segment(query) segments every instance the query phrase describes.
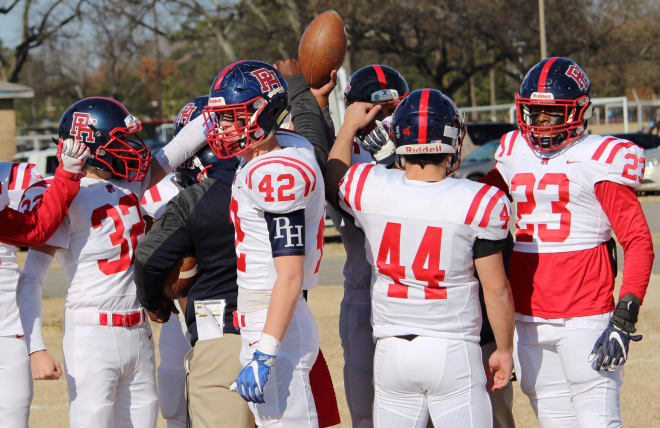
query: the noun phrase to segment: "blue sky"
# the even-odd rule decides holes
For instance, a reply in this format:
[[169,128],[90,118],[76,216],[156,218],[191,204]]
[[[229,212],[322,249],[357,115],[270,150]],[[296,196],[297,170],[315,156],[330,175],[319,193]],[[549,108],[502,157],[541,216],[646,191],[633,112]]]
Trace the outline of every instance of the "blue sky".
[[[21,20],[22,16],[21,14],[22,10],[20,2],[8,15],[0,15],[0,39],[5,47],[15,47],[20,41],[20,37],[22,29]],[[0,4],[4,5],[9,4],[9,0],[0,0]]]

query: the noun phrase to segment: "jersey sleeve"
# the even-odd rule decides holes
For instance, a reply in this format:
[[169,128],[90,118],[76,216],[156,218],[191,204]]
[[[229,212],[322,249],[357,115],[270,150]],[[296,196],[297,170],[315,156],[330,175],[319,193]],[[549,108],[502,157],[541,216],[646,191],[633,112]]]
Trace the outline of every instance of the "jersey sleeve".
[[11,208],[18,209],[23,192],[32,185],[42,180],[43,178],[41,172],[36,165],[24,162],[22,163],[13,163],[8,180],[8,194],[10,201],[9,205]]
[[594,184],[599,182],[606,181],[617,183],[636,189],[641,185],[644,172],[645,164],[644,150],[630,141],[619,139],[612,137],[608,137],[603,140],[592,155],[590,159],[605,167],[598,170],[602,171],[597,176]]
[[367,178],[375,166],[374,164],[362,163],[357,163],[351,167],[340,181],[338,193],[338,202],[340,207],[345,211],[355,217],[355,213],[363,210],[363,198],[364,190]]
[[246,177],[246,181],[243,185],[247,187],[250,198],[256,207],[261,211],[277,214],[288,213],[305,209],[308,195],[318,187],[316,171],[307,163],[299,159],[275,156],[263,159],[251,166]]
[[140,202],[140,205],[143,215],[147,215],[157,219],[165,212],[166,205],[172,198],[178,194],[179,190],[173,179],[173,174],[169,174],[158,183],[147,190],[143,195]]
[[[19,203],[18,210],[23,213],[29,213],[34,212],[41,203],[47,189],[52,185],[54,178],[50,177],[36,182],[25,190]],[[69,248],[70,225],[68,216],[65,216],[56,230],[45,244],[61,248]]]
[[484,185],[478,190],[469,207],[465,220],[465,224],[475,228],[477,238],[488,240],[501,240],[506,238],[508,230],[508,224],[511,210],[508,198],[504,192],[492,186]]

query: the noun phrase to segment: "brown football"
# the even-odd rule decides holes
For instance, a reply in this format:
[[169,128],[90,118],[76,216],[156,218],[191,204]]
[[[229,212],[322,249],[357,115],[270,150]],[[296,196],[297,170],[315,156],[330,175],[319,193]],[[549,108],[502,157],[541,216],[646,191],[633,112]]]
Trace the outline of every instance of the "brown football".
[[197,276],[197,265],[196,258],[191,256],[186,256],[177,263],[167,274],[164,287],[164,292],[167,297],[171,299],[183,297],[187,295],[189,289],[195,281]]
[[340,16],[335,10],[328,10],[315,18],[306,28],[301,38],[298,50],[299,63],[304,77],[311,87],[319,88],[330,80],[331,71],[340,68],[345,58],[347,42],[345,28]]

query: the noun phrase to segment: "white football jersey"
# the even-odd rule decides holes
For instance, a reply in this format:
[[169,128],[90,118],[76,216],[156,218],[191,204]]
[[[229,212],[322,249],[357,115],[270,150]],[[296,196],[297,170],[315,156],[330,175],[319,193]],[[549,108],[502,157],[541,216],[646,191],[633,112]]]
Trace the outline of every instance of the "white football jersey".
[[148,189],[144,194],[140,202],[143,215],[147,215],[155,219],[159,218],[165,211],[168,202],[182,190],[176,182],[174,173],[170,173],[155,185]]
[[[365,240],[364,233],[360,229],[356,227],[351,216],[329,205],[327,205],[328,213],[340,235],[346,252],[346,259],[343,270],[345,288],[357,288],[366,289],[370,288],[371,280],[371,272],[372,268],[367,259],[365,251]],[[354,141],[352,152],[352,165],[362,162],[370,163],[373,160],[371,154],[363,149],[358,142]]]
[[[16,291],[20,270],[16,262],[16,248],[11,245],[0,243],[0,315],[0,336],[19,335],[23,333],[16,301]],[[11,209],[18,209],[22,194],[29,186],[41,180],[41,173],[35,165],[26,163],[0,162],[0,182],[2,194],[7,196],[6,202]]]
[[530,148],[519,131],[512,131],[503,136],[495,156],[496,167],[506,182],[516,207],[515,251],[534,253],[550,253],[582,250],[594,248],[611,237],[611,225],[596,196],[593,186],[602,181],[609,181],[636,188],[641,184],[645,162],[643,149],[628,141],[612,137],[590,135],[582,138],[548,157]]
[[[325,208],[325,190],[323,177],[315,158],[312,146],[305,138],[291,131],[279,130],[276,135],[282,149],[275,150],[255,158],[238,169],[232,187],[231,216],[235,229],[235,243],[237,258],[238,287],[251,290],[271,290],[277,277],[274,265],[267,221],[264,213],[282,214],[304,209],[305,226],[304,241],[305,251],[303,289],[310,289],[316,286],[318,281],[318,272],[322,256]],[[275,232],[285,234],[291,245],[298,245],[304,237],[292,227],[284,225]]]
[[[65,307],[73,309],[90,308],[112,311],[123,311],[135,309],[140,307],[133,278],[133,263],[135,249],[144,236],[145,226],[139,203],[149,178],[148,174],[143,182],[133,182],[114,177],[108,180],[99,180],[85,177],[81,179],[80,190],[74,199],[64,220],[47,244],[57,247],[56,256],[64,268],[69,284]],[[38,197],[46,189],[42,181],[26,191],[22,205],[34,207],[34,203],[29,201]]]
[[481,327],[481,312],[478,293],[478,283],[474,276],[473,247],[476,239],[499,240],[506,238],[510,210],[507,196],[497,188],[463,179],[446,178],[438,182],[424,182],[405,179],[405,171],[387,169],[381,165],[358,164],[350,168],[342,180],[338,195],[340,206],[355,217],[356,224],[365,232],[367,256],[372,267],[372,324],[375,337],[382,337],[413,334],[478,341]]

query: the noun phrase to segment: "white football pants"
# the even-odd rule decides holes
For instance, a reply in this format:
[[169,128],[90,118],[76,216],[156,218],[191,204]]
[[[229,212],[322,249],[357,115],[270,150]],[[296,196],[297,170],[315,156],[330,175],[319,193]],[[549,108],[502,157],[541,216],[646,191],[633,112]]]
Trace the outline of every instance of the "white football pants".
[[154,344],[148,320],[132,327],[118,327],[76,323],[76,310],[67,309],[65,313],[63,347],[70,406],[70,427],[75,428],[102,428],[139,427],[150,428],[156,426],[158,407]]
[[0,336],[0,426],[16,428],[27,428],[33,392],[33,387],[27,345],[24,339],[13,336]]
[[339,332],[343,349],[344,361],[344,383],[346,399],[351,416],[353,428],[370,428],[374,426],[372,418],[374,394],[373,379],[373,365],[375,346],[371,324],[371,297],[369,289],[354,289],[344,288],[344,295],[341,305],[339,323]]
[[[293,318],[283,339],[274,365],[271,369],[264,391],[265,404],[249,403],[249,407],[254,415],[256,424],[260,427],[287,428],[318,428],[318,420],[309,378],[309,373],[317,358],[319,347],[319,338],[316,323],[302,295],[298,300]],[[241,327],[242,346],[240,355],[241,363],[244,367],[250,362],[258,344],[266,319],[267,309],[245,313],[245,326]]]
[[185,392],[186,373],[184,367],[184,357],[191,348],[190,344],[183,334],[181,321],[179,317],[173,314],[167,322],[163,324],[159,338],[160,364],[157,371],[159,405],[162,416],[166,419],[168,428],[186,428],[187,418],[187,408]]
[[411,340],[393,337],[381,338],[377,340],[374,361],[375,399],[374,406],[374,426],[378,428],[426,428],[429,414],[435,427],[468,428],[492,427],[492,415],[490,401],[485,387],[486,381],[479,344],[465,341],[421,336]]
[[587,359],[596,341],[608,324],[611,313],[601,315],[553,320],[553,323],[543,323],[516,321],[515,338],[516,348],[514,359],[516,374],[523,392],[527,395],[540,423],[544,428],[603,427],[622,427],[619,402],[619,391],[622,384],[623,368],[613,372],[593,370]]

